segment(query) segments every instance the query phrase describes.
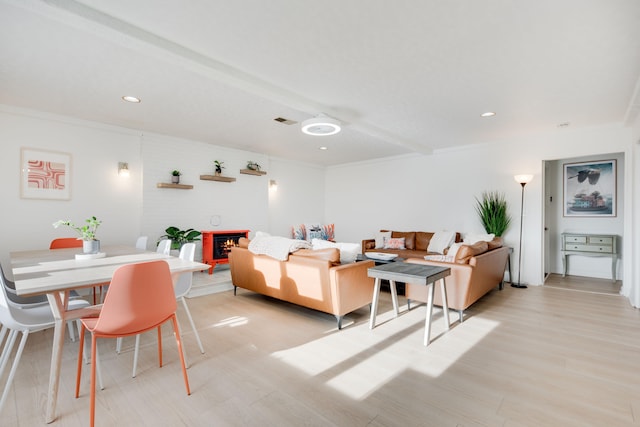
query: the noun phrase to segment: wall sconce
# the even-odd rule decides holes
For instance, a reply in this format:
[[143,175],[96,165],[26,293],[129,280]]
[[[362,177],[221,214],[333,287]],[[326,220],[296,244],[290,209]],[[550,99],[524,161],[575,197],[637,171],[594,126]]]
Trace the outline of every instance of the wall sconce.
[[270,180],[269,182],[269,186],[270,190],[277,191],[278,185],[276,180]]
[[130,172],[128,167],[128,163],[124,162],[119,162],[118,165],[118,175],[122,177],[128,177],[130,176]]

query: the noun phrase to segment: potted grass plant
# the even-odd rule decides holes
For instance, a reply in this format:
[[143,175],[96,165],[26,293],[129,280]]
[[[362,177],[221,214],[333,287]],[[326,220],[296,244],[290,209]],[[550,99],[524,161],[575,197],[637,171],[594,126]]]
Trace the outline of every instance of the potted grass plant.
[[508,228],[511,222],[511,218],[508,212],[506,199],[504,194],[494,191],[483,192],[480,199],[476,198],[476,210],[480,218],[480,220],[486,232],[490,234],[494,234],[497,237],[502,236]]

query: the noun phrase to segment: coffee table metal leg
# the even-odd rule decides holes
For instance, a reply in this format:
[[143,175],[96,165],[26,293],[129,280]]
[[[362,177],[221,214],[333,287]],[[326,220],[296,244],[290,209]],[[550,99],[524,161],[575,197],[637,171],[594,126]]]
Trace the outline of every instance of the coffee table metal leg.
[[397,291],[396,283],[394,280],[390,280],[390,290],[392,298],[394,313],[394,314],[396,318],[399,314],[398,302]]
[[431,283],[426,286],[429,286],[427,302],[427,310],[425,323],[424,346],[428,346],[430,341],[431,327],[431,322],[433,311],[434,289],[434,283]]
[[450,322],[447,297],[446,288],[445,278],[441,278],[440,281],[441,290],[442,298],[442,306],[444,317],[446,324],[447,330],[450,329]]
[[377,311],[380,292],[381,279],[375,278],[374,286],[374,290],[370,318],[370,329],[373,329],[375,325],[375,320]]

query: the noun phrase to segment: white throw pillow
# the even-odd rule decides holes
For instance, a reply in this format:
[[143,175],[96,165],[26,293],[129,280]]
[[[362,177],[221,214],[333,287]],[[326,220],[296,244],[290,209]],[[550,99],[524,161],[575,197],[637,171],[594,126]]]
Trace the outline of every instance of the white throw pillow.
[[375,238],[375,249],[381,249],[383,248],[385,244],[385,240],[392,237],[391,236],[392,232],[390,231],[386,231],[388,232],[377,232]]
[[351,263],[356,261],[357,255],[360,253],[361,245],[356,243],[338,243],[330,242],[325,240],[314,238],[311,243],[312,245],[312,249],[315,250],[330,248],[338,248],[340,252],[340,260],[341,264]]
[[434,233],[430,240],[428,248],[428,252],[433,252],[441,254],[444,252],[444,249],[448,248],[455,240],[456,233],[452,231],[442,231]]
[[470,245],[474,244],[480,241],[486,241],[488,242],[493,240],[495,236],[494,234],[481,234],[469,233],[464,237],[463,241],[465,244]]
[[464,243],[455,243],[451,244],[447,253],[447,257],[451,257],[453,261],[454,260],[459,249],[462,245]]

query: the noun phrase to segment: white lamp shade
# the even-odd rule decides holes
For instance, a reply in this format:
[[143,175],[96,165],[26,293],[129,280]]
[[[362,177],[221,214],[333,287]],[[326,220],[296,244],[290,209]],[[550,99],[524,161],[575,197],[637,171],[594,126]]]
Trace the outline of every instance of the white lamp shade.
[[530,182],[533,178],[533,175],[529,174],[523,174],[519,175],[515,175],[514,178],[515,181],[521,184],[526,184]]

